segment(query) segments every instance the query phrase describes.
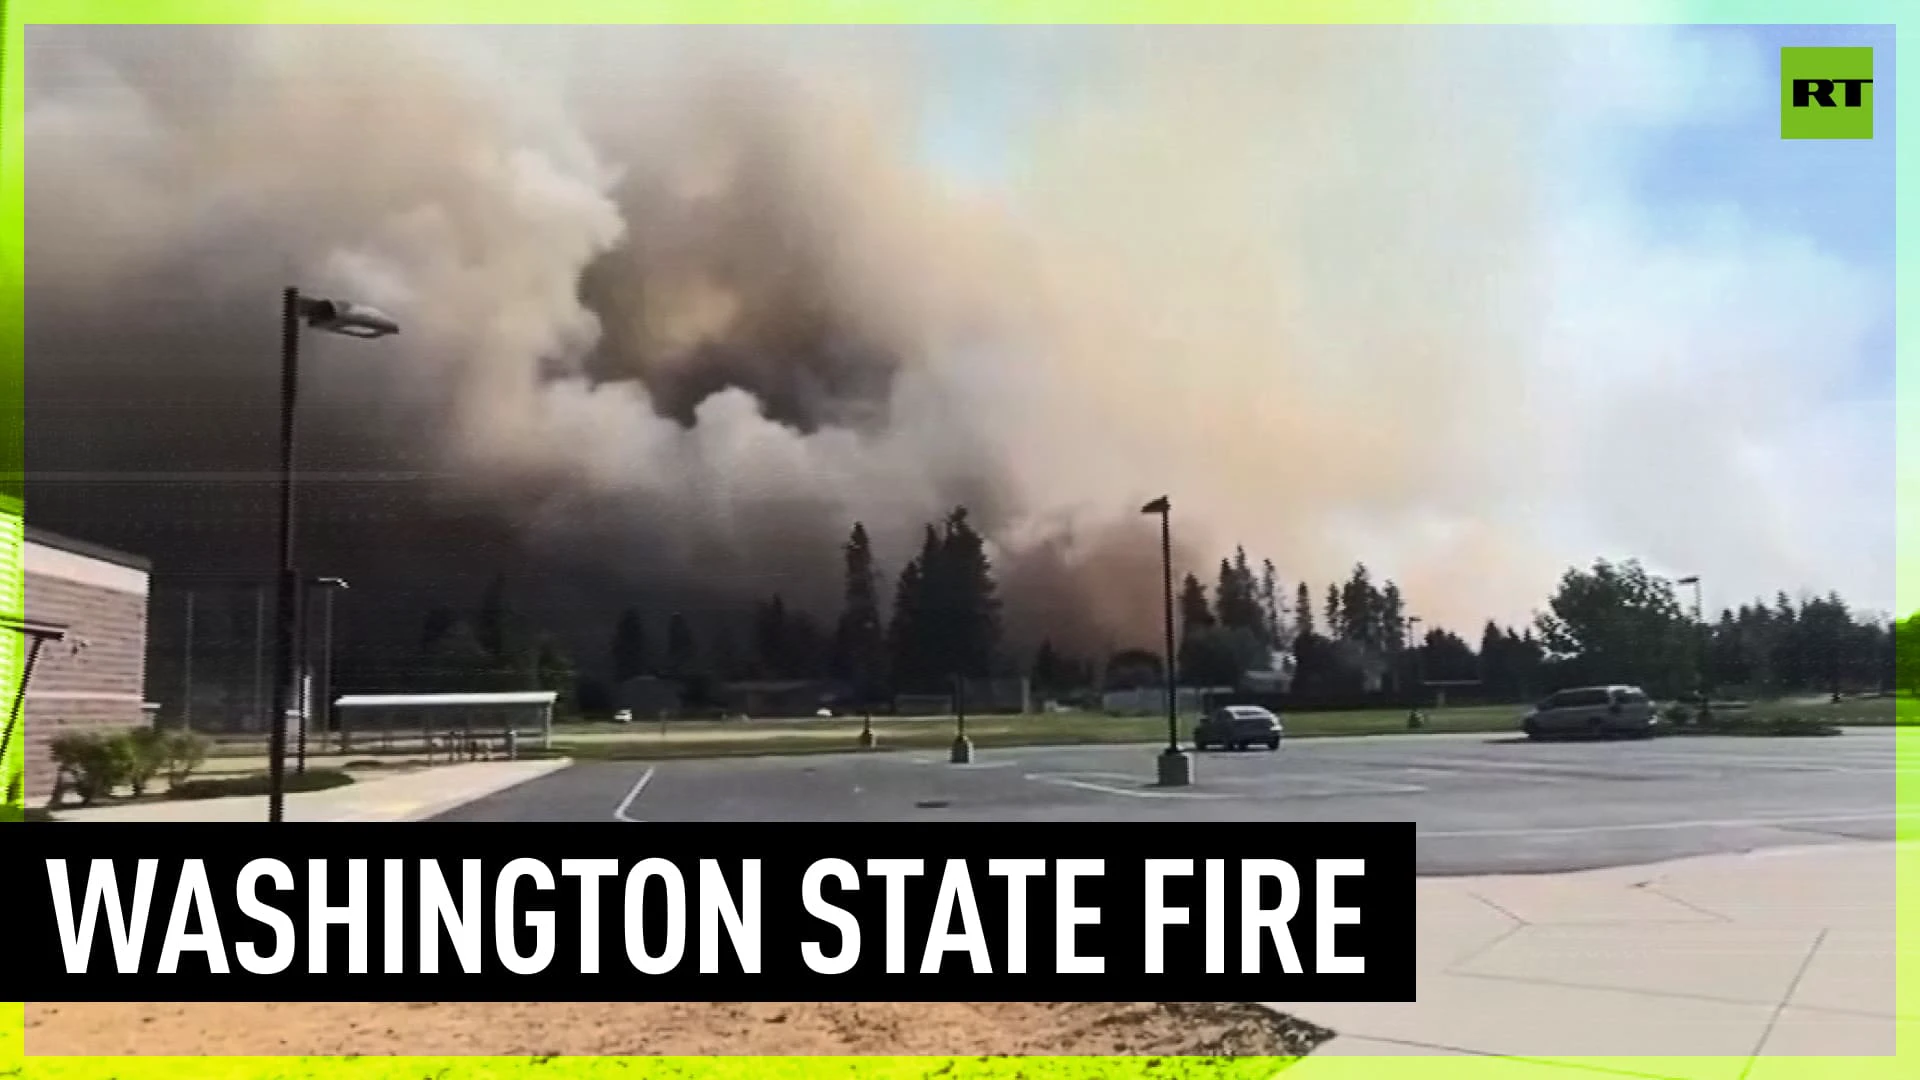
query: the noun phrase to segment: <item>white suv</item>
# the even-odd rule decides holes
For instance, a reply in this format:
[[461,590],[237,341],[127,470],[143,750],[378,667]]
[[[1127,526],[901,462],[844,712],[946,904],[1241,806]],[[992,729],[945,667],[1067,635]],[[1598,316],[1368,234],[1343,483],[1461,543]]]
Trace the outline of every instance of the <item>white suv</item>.
[[1536,739],[1554,736],[1580,736],[1604,738],[1616,735],[1651,736],[1659,726],[1658,710],[1645,692],[1638,687],[1626,685],[1611,685],[1560,690],[1539,703],[1524,719],[1522,725],[1527,736]]

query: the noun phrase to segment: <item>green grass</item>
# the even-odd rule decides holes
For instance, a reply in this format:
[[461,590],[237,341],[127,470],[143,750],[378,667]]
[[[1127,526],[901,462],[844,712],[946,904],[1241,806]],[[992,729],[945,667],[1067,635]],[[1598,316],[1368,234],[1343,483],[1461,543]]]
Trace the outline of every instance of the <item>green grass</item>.
[[[664,724],[557,726],[553,754],[578,758],[634,760],[643,759],[844,752],[856,748],[862,725],[858,719],[744,721],[675,721]],[[1165,717],[1115,717],[1083,712],[970,718],[965,730],[978,749],[1043,746],[1151,744],[1165,740]],[[1370,710],[1349,712],[1288,714],[1284,719],[1289,738],[1406,733],[1405,710]],[[872,722],[878,750],[945,749],[955,737],[953,720],[877,718]],[[1428,712],[1423,732],[1494,733],[1517,730],[1520,710],[1514,707],[1477,707]],[[1190,735],[1192,719],[1183,717],[1179,725],[1183,742]]]
[[[217,798],[239,796],[259,796],[269,794],[270,778],[266,773],[227,777],[192,779],[170,789],[161,797],[169,800]],[[289,771],[284,777],[284,791],[288,793],[319,791],[345,786],[354,782],[353,777],[339,770],[310,768],[304,773]]]

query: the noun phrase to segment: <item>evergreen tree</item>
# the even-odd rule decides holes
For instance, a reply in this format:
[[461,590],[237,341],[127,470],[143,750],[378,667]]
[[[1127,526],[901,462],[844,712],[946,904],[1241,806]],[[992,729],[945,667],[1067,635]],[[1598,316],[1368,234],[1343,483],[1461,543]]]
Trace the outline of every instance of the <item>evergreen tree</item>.
[[1316,633],[1314,613],[1310,589],[1304,581],[1297,585],[1293,610],[1296,635],[1311,636]]
[[577,695],[578,673],[573,663],[554,638],[543,634],[535,646],[534,685],[538,689],[557,693],[554,709],[559,715],[570,716],[577,712]]
[[1052,694],[1061,689],[1065,666],[1050,640],[1043,640],[1036,652],[1029,677],[1034,691],[1042,695]]
[[510,624],[512,617],[506,597],[506,580],[504,574],[496,574],[484,590],[477,611],[474,629],[479,645],[497,669],[509,666],[512,653],[511,630]]
[[928,573],[930,567],[937,571],[941,552],[940,535],[929,525],[924,532],[921,552],[904,566],[896,583],[893,610],[889,628],[889,645],[893,663],[895,690],[926,690],[938,685],[941,676],[934,670],[933,651],[937,644],[938,634]]
[[940,589],[938,595],[940,620],[949,630],[949,671],[962,676],[977,677],[991,675],[999,644],[1000,626],[1000,603],[984,540],[971,526],[964,506],[949,514],[938,561]]
[[1342,592],[1337,584],[1330,583],[1327,588],[1324,606],[1324,614],[1326,626],[1325,635],[1332,640],[1341,640],[1350,636],[1350,628],[1348,618],[1342,607]]
[[836,632],[836,674],[852,683],[863,704],[871,701],[884,665],[884,634],[879,607],[878,582],[870,540],[863,524],[856,523],[843,550],[845,579],[843,607]]
[[681,612],[674,612],[669,619],[666,633],[665,654],[665,673],[668,678],[684,683],[695,675],[696,649],[692,628],[686,618]]
[[619,615],[610,643],[609,652],[614,682],[618,684],[649,673],[648,644],[644,622],[639,612],[633,608],[627,608]]
[[1189,573],[1184,580],[1178,603],[1181,627],[1188,630],[1215,625],[1214,615],[1209,605],[1205,589],[1194,575]]
[[777,679],[792,676],[793,659],[788,653],[790,634],[787,612],[783,597],[775,595],[758,606],[755,614],[753,642],[755,672],[762,679]]
[[1420,642],[1410,642],[1406,640],[1408,625],[1403,599],[1397,584],[1389,580],[1373,601],[1377,611],[1379,643],[1387,652],[1396,652],[1408,647],[1420,648]]

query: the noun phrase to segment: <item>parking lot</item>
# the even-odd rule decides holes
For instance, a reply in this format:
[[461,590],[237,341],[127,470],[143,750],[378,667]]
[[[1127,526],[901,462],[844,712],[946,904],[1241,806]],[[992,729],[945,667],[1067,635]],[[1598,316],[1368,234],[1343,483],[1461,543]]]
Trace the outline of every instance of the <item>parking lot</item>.
[[1430,875],[1560,871],[1785,845],[1894,837],[1896,766],[1893,730],[1853,729],[1831,738],[1679,738],[1593,743],[1534,743],[1498,735],[1427,735],[1301,739],[1279,751],[1214,752],[1198,756],[1195,785],[1178,790],[1153,787],[1153,746],[1092,746],[981,751],[972,765],[956,766],[936,751],[582,764],[469,804],[436,820],[654,823],[694,821],[1140,821],[1249,822],[1408,820],[1418,822],[1420,872]]

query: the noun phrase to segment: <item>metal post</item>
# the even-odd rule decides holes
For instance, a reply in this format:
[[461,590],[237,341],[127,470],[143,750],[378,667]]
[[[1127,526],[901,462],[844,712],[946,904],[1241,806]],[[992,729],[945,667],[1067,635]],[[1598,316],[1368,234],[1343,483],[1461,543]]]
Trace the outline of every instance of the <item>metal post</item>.
[[1173,579],[1171,556],[1170,499],[1164,496],[1142,507],[1143,513],[1154,513],[1160,515],[1163,583],[1164,641],[1165,652],[1164,669],[1168,742],[1157,763],[1158,783],[1163,787],[1185,786],[1192,783],[1192,759],[1179,748],[1177,715],[1179,678],[1176,650]]
[[185,638],[183,669],[182,730],[192,732],[192,715],[194,698],[193,669],[195,618],[195,592],[191,588],[186,592],[185,615]]
[[[25,695],[37,658],[46,638],[35,634],[30,644],[4,733],[0,738],[0,763],[4,763],[23,710]],[[23,748],[20,782],[23,789],[26,766],[25,754]],[[12,791],[8,791],[8,797],[11,802]]]
[[334,589],[330,587],[325,592],[322,617],[322,657],[319,675],[324,689],[320,697],[323,722],[322,729],[331,732],[338,728],[333,708],[333,617]]
[[1161,513],[1161,543],[1163,558],[1164,629],[1168,754],[1177,753],[1179,749],[1177,726],[1177,693],[1178,687],[1175,632],[1174,597],[1171,565],[1170,504]]
[[952,745],[950,759],[953,764],[970,764],[973,759],[973,745],[966,734],[965,713],[964,676],[955,675],[952,680],[952,692],[956,718],[956,735]]
[[269,717],[269,822],[278,823],[284,819],[287,714],[290,710],[295,649],[297,575],[294,565],[294,465],[300,298],[298,289],[290,287],[283,292],[281,360],[278,569],[272,711]]
[[265,658],[266,590],[264,584],[255,584],[253,588],[255,604],[253,668],[253,716],[258,717],[263,715],[266,707],[265,690]]
[[298,703],[297,710],[296,773],[304,776],[306,768],[306,753],[310,716],[313,706],[314,677],[311,667],[311,651],[309,643],[309,612],[308,601],[311,594],[310,584],[302,580],[296,591],[295,695]]

